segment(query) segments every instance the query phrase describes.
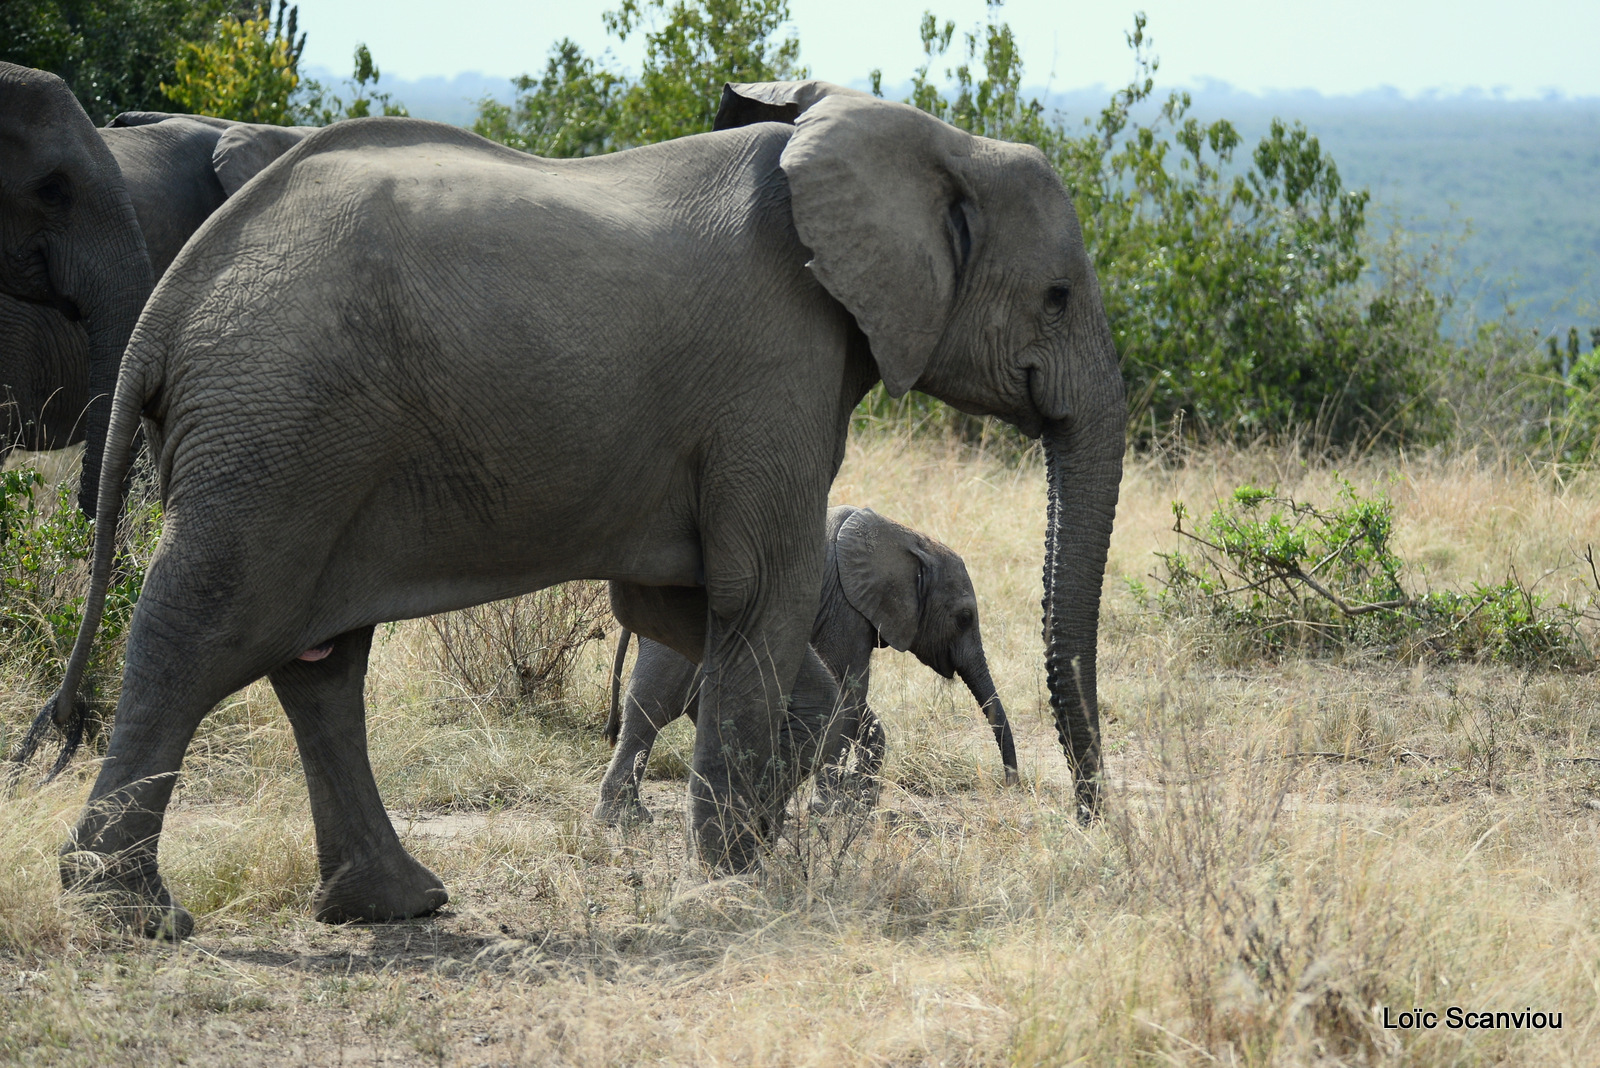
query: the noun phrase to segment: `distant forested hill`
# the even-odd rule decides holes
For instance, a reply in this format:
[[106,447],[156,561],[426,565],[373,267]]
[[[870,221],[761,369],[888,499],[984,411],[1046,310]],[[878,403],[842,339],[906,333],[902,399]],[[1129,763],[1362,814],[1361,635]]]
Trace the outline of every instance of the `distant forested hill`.
[[[1297,93],[1257,96],[1215,86],[1194,92],[1194,115],[1204,120],[1229,118],[1252,147],[1275,117],[1303,121],[1335,159],[1348,186],[1371,188],[1374,199],[1373,220],[1380,225],[1390,217],[1427,237],[1472,230],[1456,258],[1463,306],[1482,316],[1496,315],[1507,300],[1520,305],[1519,320],[1545,330],[1600,324],[1600,100],[1503,101],[1475,96],[1414,100],[1383,92],[1343,98]],[[486,94],[509,100],[510,81],[466,73],[453,79],[384,79],[383,85],[415,115],[469,126],[476,111],[474,102]],[[1073,126],[1105,105],[1108,90],[1039,94]],[[910,87],[887,93],[904,96]]]
[[[1202,119],[1229,118],[1252,147],[1276,117],[1301,120],[1335,159],[1347,186],[1370,188],[1375,206],[1368,216],[1380,224],[1390,218],[1423,235],[1459,234],[1470,224],[1471,233],[1458,252],[1456,268],[1464,278],[1460,299],[1480,316],[1497,314],[1507,300],[1520,306],[1519,320],[1548,331],[1574,324],[1600,325],[1600,100],[1503,101],[1471,96],[1415,100],[1382,93],[1327,98],[1311,92],[1259,96],[1217,88],[1193,91],[1193,114]],[[1104,92],[1077,92],[1048,98],[1073,123],[1103,106]]]

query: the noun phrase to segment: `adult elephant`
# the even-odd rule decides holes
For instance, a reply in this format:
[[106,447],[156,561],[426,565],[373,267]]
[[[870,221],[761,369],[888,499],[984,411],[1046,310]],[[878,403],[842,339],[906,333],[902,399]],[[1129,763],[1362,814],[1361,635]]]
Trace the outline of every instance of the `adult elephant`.
[[[910,652],[945,679],[960,675],[991,727],[1009,786],[1019,782],[1013,734],[990,671],[982,640],[975,592],[962,557],[937,540],[864,508],[842,505],[828,509],[820,603],[808,643],[841,686],[840,707],[824,743],[814,809],[824,812],[875,801],[887,743],[882,725],[867,701],[873,651],[881,647]],[[663,645],[643,638],[625,698],[621,692],[621,675],[630,632],[623,629],[612,671],[610,714],[603,733],[614,749],[593,816],[603,822],[620,823],[653,818],[638,797],[644,768],[659,731],[682,714],[694,718],[701,677],[695,665]]]
[[306,132],[161,113],[128,113],[97,131],[63,80],[45,72],[0,62],[0,252],[0,389],[5,390],[6,434],[0,441],[0,456],[12,447],[57,448],[87,439],[79,506],[94,516],[105,426],[119,362],[131,329],[153,285],[201,223],[254,173]]
[[83,414],[88,398],[88,344],[83,328],[51,307],[0,295],[0,459],[14,448],[38,451],[59,449],[83,440]]
[[[1036,149],[974,137],[907,106],[807,83],[727,90],[783,116],[801,92],[820,96],[790,124],[762,122],[590,159],[544,161],[450,127],[411,119],[356,119],[312,134],[225,204],[179,255],[140,321],[118,383],[100,502],[112,509],[142,415],[164,499],[166,526],[128,635],[125,674],[108,754],[63,859],[65,881],[123,897],[147,932],[185,935],[193,923],[164,888],[155,859],[164,810],[199,719],[225,695],[266,674],[291,718],[308,781],[322,879],[316,910],[321,919],[385,919],[426,913],[447,900],[441,883],[402,848],[385,813],[367,760],[362,686],[375,623],[450,610],[577,578],[609,578],[620,621],[705,666],[689,793],[691,833],[701,858],[719,871],[751,869],[796,783],[813,768],[836,688],[806,641],[817,609],[827,491],[841,461],[852,408],[880,377],[894,396],[916,387],[970,412],[997,415],[1046,440],[1050,488],[1045,591],[1048,683],[1083,805],[1093,807],[1098,789],[1095,656],[1100,589],[1121,472],[1125,397],[1116,355],[1069,194]],[[111,566],[109,538],[100,541],[85,622],[51,712],[68,726]]]

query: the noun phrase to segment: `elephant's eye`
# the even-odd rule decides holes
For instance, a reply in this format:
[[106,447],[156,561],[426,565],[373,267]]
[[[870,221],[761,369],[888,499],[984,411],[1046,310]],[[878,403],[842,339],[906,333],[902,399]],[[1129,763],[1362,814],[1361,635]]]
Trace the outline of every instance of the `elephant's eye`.
[[52,174],[39,184],[35,190],[35,194],[41,202],[52,208],[65,207],[71,198],[67,179],[61,174]]
[[964,631],[970,629],[975,621],[975,613],[969,608],[962,608],[956,613],[954,619],[958,629]]
[[1066,285],[1059,283],[1050,287],[1047,291],[1044,304],[1047,314],[1053,319],[1059,318],[1065,311],[1070,300],[1070,290]]

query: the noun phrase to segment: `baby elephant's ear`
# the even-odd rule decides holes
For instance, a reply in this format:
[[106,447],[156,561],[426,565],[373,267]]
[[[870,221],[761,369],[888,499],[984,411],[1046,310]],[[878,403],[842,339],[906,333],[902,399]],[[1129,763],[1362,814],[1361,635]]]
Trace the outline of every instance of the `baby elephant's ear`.
[[901,652],[909,649],[916,636],[920,613],[920,575],[922,564],[908,530],[885,519],[869,509],[860,509],[842,524],[836,537],[837,559],[841,584],[847,601],[876,628],[883,643]]
[[268,124],[234,124],[222,133],[212,156],[213,169],[227,196],[232,197],[253,177],[314,131],[316,127],[282,127]]
[[817,80],[753,83],[725,83],[721,101],[713,123],[713,130],[731,129],[763,122],[794,123],[798,116],[819,100],[832,95],[851,95],[871,98],[867,94],[831,83]]

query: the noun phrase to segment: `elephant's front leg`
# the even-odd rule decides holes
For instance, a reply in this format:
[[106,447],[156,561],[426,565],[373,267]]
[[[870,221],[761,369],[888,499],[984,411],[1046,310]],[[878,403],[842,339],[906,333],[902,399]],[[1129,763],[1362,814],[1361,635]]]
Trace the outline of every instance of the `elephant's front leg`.
[[[723,641],[719,657],[708,656],[696,732],[694,766],[689,789],[690,823],[702,860],[721,873],[745,873],[758,867],[761,845],[772,840],[781,826],[785,805],[800,781],[816,767],[826,729],[837,703],[837,683],[815,652],[799,638],[792,653],[763,641]],[[778,679],[790,679],[790,686],[778,686]]]
[[271,672],[269,678],[293,726],[308,785],[316,835],[321,884],[315,902],[316,918],[325,922],[394,920],[430,913],[449,900],[441,881],[403,848],[384,809],[368,760],[363,689],[374,628],[367,627],[337,637],[328,656],[316,661],[294,660]]

